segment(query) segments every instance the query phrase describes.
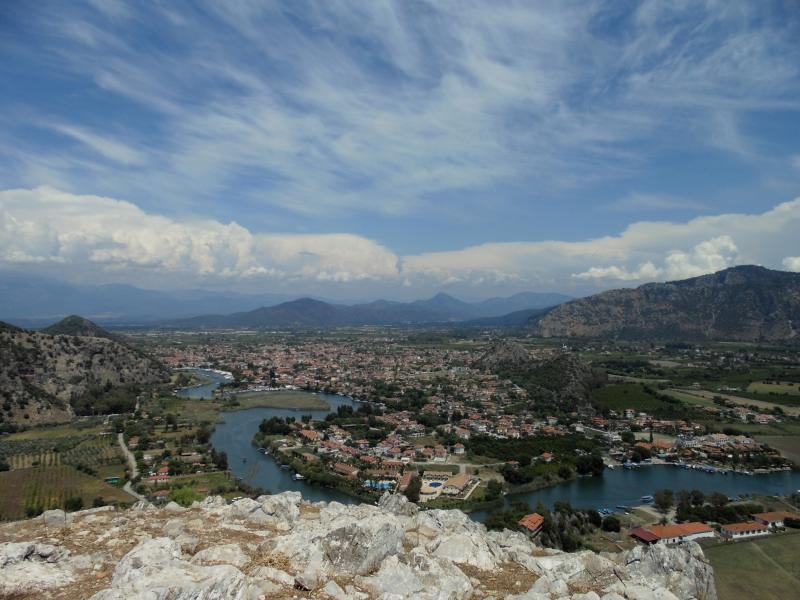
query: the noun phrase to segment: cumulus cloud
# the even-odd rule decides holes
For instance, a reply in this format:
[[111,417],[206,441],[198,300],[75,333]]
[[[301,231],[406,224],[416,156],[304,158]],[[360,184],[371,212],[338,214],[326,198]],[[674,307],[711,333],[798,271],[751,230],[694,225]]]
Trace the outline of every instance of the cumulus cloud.
[[252,278],[345,282],[392,277],[397,276],[397,258],[393,253],[371,240],[351,234],[255,234],[235,222],[225,224],[209,219],[180,221],[144,212],[132,203],[104,197],[71,194],[46,187],[30,190],[12,190],[0,192],[0,262],[8,267],[44,264],[115,271],[122,276],[133,270],[165,275],[238,280]]
[[0,268],[57,269],[65,275],[78,271],[123,281],[144,273],[163,281],[214,282],[237,286],[275,282],[296,284],[298,292],[337,283],[357,291],[372,287],[380,293],[392,288],[471,290],[489,293],[505,290],[538,289],[588,291],[649,281],[680,279],[712,272],[737,264],[752,263],[800,271],[800,238],[795,234],[800,226],[800,198],[759,214],[724,214],[700,217],[684,222],[643,221],[631,224],[622,233],[583,241],[526,241],[484,244],[456,250],[400,256],[375,241],[349,233],[319,234],[257,233],[235,222],[223,223],[210,219],[177,219],[146,212],[132,203],[100,196],[77,195],[46,187],[0,191]]
[[800,256],[791,256],[783,258],[782,264],[784,268],[790,271],[796,272],[800,272]]

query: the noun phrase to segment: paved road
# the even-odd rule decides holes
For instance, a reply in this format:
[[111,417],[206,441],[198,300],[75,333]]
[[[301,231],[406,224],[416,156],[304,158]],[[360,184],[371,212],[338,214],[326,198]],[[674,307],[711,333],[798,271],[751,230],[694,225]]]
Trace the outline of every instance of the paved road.
[[[118,433],[118,443],[128,464],[130,476],[131,480],[136,478],[138,474],[137,462],[132,452],[126,446],[123,433]],[[130,480],[123,485],[123,490],[139,500],[146,500],[146,498],[134,491]]]
[[470,463],[461,463],[439,462],[425,461],[427,462],[413,461],[415,465],[446,466],[450,467],[455,466],[459,466],[459,472],[464,473],[467,467],[481,468],[490,467],[500,467],[504,465],[504,462],[488,463],[484,464]]

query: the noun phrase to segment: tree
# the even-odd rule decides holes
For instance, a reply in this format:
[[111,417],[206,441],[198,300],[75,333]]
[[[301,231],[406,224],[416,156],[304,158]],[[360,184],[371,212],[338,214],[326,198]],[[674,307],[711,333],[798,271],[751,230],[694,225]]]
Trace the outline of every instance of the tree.
[[572,469],[567,465],[562,464],[559,468],[558,473],[559,477],[566,480],[572,478]]
[[621,524],[619,518],[613,515],[609,515],[603,519],[601,528],[605,531],[612,532],[619,532],[621,528]]
[[705,502],[705,496],[703,492],[695,489],[690,492],[691,502],[692,506],[702,506]]
[[631,444],[631,445],[635,443],[635,436],[633,432],[629,431],[625,431],[620,434],[620,436],[623,442],[627,444]]
[[9,471],[10,467],[9,463],[8,463],[4,461],[0,461],[0,472]]
[[665,515],[672,507],[674,503],[674,495],[671,489],[663,489],[657,491],[654,495],[654,505],[658,511]]
[[492,500],[497,498],[501,495],[502,489],[502,483],[495,479],[490,479],[487,485],[486,500]]
[[711,504],[717,509],[719,510],[729,502],[729,498],[724,494],[720,492],[715,492],[711,495],[710,500]]
[[419,502],[420,493],[422,482],[420,477],[417,475],[413,476],[409,484],[404,492],[404,494],[409,501],[414,502]]

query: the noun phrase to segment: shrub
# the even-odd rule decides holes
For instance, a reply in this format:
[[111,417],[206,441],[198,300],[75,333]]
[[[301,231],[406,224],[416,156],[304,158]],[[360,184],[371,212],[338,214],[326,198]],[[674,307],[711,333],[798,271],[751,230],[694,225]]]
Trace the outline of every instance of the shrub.
[[619,518],[613,515],[609,515],[603,519],[602,524],[602,530],[610,532],[619,532],[621,528],[621,524]]
[[66,499],[64,505],[66,511],[77,511],[83,509],[83,499],[77,496],[73,496]]

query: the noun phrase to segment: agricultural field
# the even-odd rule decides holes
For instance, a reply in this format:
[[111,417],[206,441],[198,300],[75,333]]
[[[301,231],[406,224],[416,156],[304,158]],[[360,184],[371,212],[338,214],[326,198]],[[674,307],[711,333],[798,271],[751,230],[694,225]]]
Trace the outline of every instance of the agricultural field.
[[101,498],[108,503],[130,504],[136,499],[120,489],[107,484],[100,480],[85,474],[68,465],[62,465],[16,470],[0,473],[0,520],[12,520],[25,518],[51,508],[63,508],[66,500],[73,497],[81,497],[84,507],[91,507],[96,498]]
[[788,435],[783,436],[760,435],[755,437],[758,442],[765,443],[781,452],[781,455],[791,460],[797,464],[800,464],[800,437]]
[[9,464],[12,469],[25,469],[42,466],[56,466],[67,464],[75,466],[82,465],[93,468],[120,463],[122,459],[114,435],[97,435],[92,437],[63,437],[38,439],[6,440],[0,441],[0,459]]
[[594,391],[591,398],[601,407],[621,413],[626,409],[630,408],[659,416],[677,416],[685,413],[685,405],[677,399],[672,402],[666,400],[651,392],[644,385],[636,383],[616,383],[605,386]]
[[800,534],[792,533],[736,543],[728,543],[707,547],[703,550],[714,568],[718,596],[720,600],[737,600],[747,598],[756,598],[760,600],[783,600],[796,596],[800,585],[800,563],[797,559],[800,554]]
[[796,395],[800,396],[800,384],[791,382],[775,381],[759,381],[748,384],[747,391],[759,394],[781,394]]
[[703,390],[681,390],[682,393],[704,399],[712,402],[714,397],[720,397],[734,404],[747,407],[754,406],[760,409],[771,410],[775,408],[779,408],[786,414],[792,416],[800,416],[800,405],[796,406],[787,406],[773,399],[769,401],[734,395]]

